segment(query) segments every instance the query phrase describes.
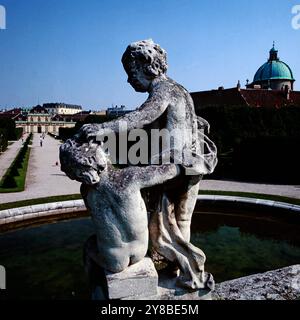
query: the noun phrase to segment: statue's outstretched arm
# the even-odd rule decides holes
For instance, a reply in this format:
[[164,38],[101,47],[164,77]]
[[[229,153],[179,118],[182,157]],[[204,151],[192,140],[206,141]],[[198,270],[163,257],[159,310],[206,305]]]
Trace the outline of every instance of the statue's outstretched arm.
[[135,180],[139,185],[141,189],[158,185],[162,184],[169,180],[173,179],[178,176],[179,176],[181,171],[179,165],[171,164],[166,164],[157,166],[156,165],[143,167],[138,168],[138,173],[136,168],[132,169],[135,170],[135,175],[137,174],[140,176]]
[[125,130],[129,130],[142,128],[147,125],[152,123],[158,118],[162,115],[167,108],[169,104],[169,100],[162,92],[156,91],[152,93],[151,92],[148,98],[143,105],[136,110],[121,117],[115,120],[101,124],[87,124],[82,127],[79,132],[77,136],[89,139],[96,137],[98,135],[103,135],[112,131],[115,132],[119,132]]

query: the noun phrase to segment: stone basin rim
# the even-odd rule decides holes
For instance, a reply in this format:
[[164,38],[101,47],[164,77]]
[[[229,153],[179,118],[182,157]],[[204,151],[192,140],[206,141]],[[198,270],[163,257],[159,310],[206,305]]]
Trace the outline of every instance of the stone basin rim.
[[[0,211],[0,226],[12,223],[20,222],[27,220],[45,217],[57,216],[74,212],[81,212],[87,210],[84,204],[83,200],[67,200],[69,201],[64,201],[41,204],[34,205],[4,210]],[[300,205],[291,204],[277,201],[253,198],[234,196],[212,195],[198,195],[197,201],[214,203],[219,202],[255,205],[262,207],[270,207],[277,208],[298,213],[300,213]]]

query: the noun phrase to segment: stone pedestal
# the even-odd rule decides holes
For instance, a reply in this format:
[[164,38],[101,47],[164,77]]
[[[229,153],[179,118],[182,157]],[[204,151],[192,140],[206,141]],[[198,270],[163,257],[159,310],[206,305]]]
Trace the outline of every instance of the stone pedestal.
[[158,281],[158,275],[153,262],[150,257],[145,257],[142,261],[130,266],[120,273],[112,273],[100,267],[97,263],[97,249],[96,236],[91,236],[85,244],[84,251],[84,262],[86,271],[89,276],[92,293],[92,300],[135,299],[142,296],[147,297],[157,295]]
[[190,291],[181,288],[176,285],[177,278],[165,272],[157,273],[153,262],[150,257],[146,257],[141,261],[131,266],[119,273],[111,273],[101,268],[96,262],[97,245],[95,235],[86,242],[84,250],[84,258],[85,268],[89,276],[93,300],[211,300],[211,291],[205,290]]
[[153,262],[149,257],[145,257],[143,260],[129,267],[125,270],[119,273],[115,273],[105,272],[109,299],[136,299],[142,296],[148,296],[148,297],[157,295],[158,279],[158,275]]

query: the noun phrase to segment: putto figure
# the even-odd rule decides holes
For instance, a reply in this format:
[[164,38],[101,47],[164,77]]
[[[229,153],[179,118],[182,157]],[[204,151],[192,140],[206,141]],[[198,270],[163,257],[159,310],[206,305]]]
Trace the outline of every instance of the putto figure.
[[[100,145],[95,143],[83,144],[68,140],[61,149],[62,169],[67,172],[68,176],[73,179],[83,182],[81,186],[81,193],[85,202],[86,206],[90,211],[97,235],[97,242],[99,251],[95,258],[98,265],[107,270],[113,272],[121,272],[127,267],[143,259],[147,253],[148,247],[148,221],[146,206],[141,194],[141,189],[163,183],[174,178],[180,174],[180,169],[178,165],[173,164],[157,166],[135,167],[131,166],[123,169],[117,169],[113,167],[109,158]],[[85,155],[90,156],[89,160],[81,155],[83,150]]]
[[[83,126],[80,131],[73,139],[79,143],[91,143],[104,141],[104,136],[114,133],[119,135],[125,121],[128,132],[135,129],[143,129],[149,132],[155,129],[166,130],[172,133],[172,141],[162,141],[162,146],[169,146],[165,148],[159,148],[159,163],[154,162],[158,166],[175,163],[181,168],[180,173],[169,182],[166,178],[158,185],[144,190],[143,194],[147,209],[151,213],[149,223],[150,239],[155,250],[180,269],[181,273],[180,281],[182,285],[191,289],[200,289],[213,286],[213,281],[210,275],[204,272],[205,255],[201,250],[190,244],[190,228],[192,216],[197,198],[200,181],[203,175],[212,173],[217,163],[217,151],[213,142],[203,132],[210,129],[208,123],[203,119],[196,116],[192,99],[188,91],[166,75],[167,67],[166,52],[151,40],[144,40],[132,44],[128,46],[122,58],[122,62],[128,77],[128,81],[137,92],[148,92],[149,96],[143,105],[133,112],[113,121],[102,124],[88,124]],[[81,158],[89,158],[87,154],[75,155],[75,162]],[[154,158],[150,156],[148,164],[150,168]],[[67,146],[66,150],[68,154],[72,154],[72,150]],[[93,206],[92,202],[88,201],[89,208]],[[67,174],[69,169],[63,169]],[[62,145],[62,151],[66,148]],[[164,162],[167,157],[168,163]],[[113,205],[118,206],[118,202]],[[169,157],[164,156],[168,153]]]

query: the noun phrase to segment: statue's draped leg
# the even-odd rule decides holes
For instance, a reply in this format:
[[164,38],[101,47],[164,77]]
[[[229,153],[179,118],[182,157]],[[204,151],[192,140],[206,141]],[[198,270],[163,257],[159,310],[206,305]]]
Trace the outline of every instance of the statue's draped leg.
[[184,239],[188,242],[190,242],[191,224],[192,219],[192,215],[194,211],[198,196],[200,180],[201,180],[202,176],[191,176],[187,182],[186,190],[181,190],[173,197],[175,212],[176,221]]
[[191,289],[200,289],[207,288],[207,278],[204,272],[204,265],[206,258],[202,250],[201,250],[185,240],[177,224],[174,209],[174,204],[170,203],[165,193],[163,194],[161,200],[161,204],[159,210],[151,214],[149,227],[151,240],[155,250],[169,261],[177,263],[180,269],[180,276],[178,280],[178,285]]

